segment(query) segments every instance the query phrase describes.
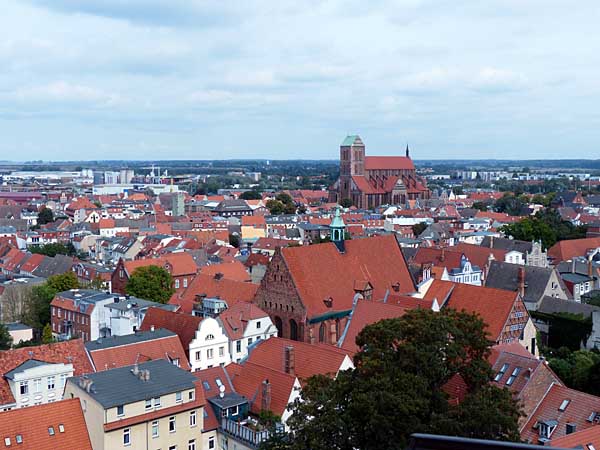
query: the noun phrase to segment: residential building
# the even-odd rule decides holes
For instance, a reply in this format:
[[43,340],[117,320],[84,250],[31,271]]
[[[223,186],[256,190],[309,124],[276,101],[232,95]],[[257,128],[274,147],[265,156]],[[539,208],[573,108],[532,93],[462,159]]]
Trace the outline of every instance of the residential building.
[[113,301],[104,304],[104,308],[106,308],[109,322],[108,330],[106,331],[105,336],[119,336],[128,335],[136,332],[140,327],[149,308],[155,307],[171,311],[175,311],[177,306],[166,304],[162,304],[129,296],[116,296],[112,296]]
[[94,450],[111,450],[125,447],[138,450],[155,449],[200,449],[201,433],[204,416],[203,412],[205,403],[202,389],[197,388],[196,379],[193,375],[163,359],[159,359],[139,364],[103,371],[86,376],[69,378],[65,390],[65,398],[78,398],[81,403],[88,431]]
[[76,398],[47,404],[9,411],[0,412],[0,438],[3,442],[0,448],[30,450],[54,449],[67,450],[93,450],[80,403]]
[[223,328],[221,322],[216,319],[210,317],[206,317],[200,322],[194,338],[190,341],[189,348],[191,371],[201,370],[221,365],[228,365],[231,361],[231,357],[229,349],[229,339]]

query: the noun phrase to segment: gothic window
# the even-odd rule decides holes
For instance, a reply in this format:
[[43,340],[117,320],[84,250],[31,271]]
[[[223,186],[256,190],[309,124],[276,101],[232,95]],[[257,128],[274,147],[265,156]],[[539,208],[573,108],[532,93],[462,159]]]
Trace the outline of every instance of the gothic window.
[[319,328],[319,341],[320,343],[324,343],[325,342],[325,338],[326,328],[325,322],[322,322]]
[[283,327],[282,320],[279,316],[275,316],[274,320],[276,328],[277,328],[278,332],[278,337],[283,337],[282,328]]
[[290,327],[290,339],[293,340],[298,340],[298,326],[295,320],[294,319],[290,319],[289,323]]

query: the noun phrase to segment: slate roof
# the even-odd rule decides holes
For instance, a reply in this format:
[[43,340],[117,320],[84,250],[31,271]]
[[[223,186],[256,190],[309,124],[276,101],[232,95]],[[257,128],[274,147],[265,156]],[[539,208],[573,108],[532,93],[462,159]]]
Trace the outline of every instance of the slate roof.
[[501,289],[517,292],[519,287],[518,280],[520,268],[525,271],[525,296],[524,301],[533,303],[537,303],[542,298],[550,280],[554,269],[530,266],[525,266],[498,261],[492,261],[485,282],[486,287]]
[[561,312],[572,314],[580,314],[586,317],[591,317],[594,311],[600,311],[600,307],[588,304],[576,302],[572,300],[566,300],[545,296],[537,309],[538,312],[548,314],[563,313]]
[[4,378],[13,379],[14,375],[34,367],[37,367],[45,365],[49,363],[33,359],[31,359],[26,361],[12,370],[4,374]]
[[[119,405],[131,403],[188,389],[194,389],[196,378],[190,373],[163,359],[152,360],[138,365],[140,370],[150,370],[150,380],[144,381],[132,373],[133,365],[94,373],[87,376],[93,383],[89,395],[101,404],[105,409]],[[72,377],[67,381],[78,385],[79,377]]]
[[[0,413],[0,436],[2,448],[16,448],[26,450],[56,449],[65,450],[92,450],[90,439],[79,399],[69,399],[61,401],[25,408],[16,409]],[[4,442],[5,438],[10,438],[11,446],[7,447]],[[17,434],[21,437],[23,443],[18,443]],[[48,433],[51,426],[54,434]]]
[[531,242],[513,239],[485,236],[481,243],[481,247],[498,249],[505,250],[508,252],[512,251],[516,251],[524,254],[531,252],[532,248],[532,244]]

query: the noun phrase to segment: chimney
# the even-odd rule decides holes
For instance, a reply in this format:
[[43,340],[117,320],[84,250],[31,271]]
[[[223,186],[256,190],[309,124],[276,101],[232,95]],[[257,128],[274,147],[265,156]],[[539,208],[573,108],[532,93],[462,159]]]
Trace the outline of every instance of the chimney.
[[571,273],[576,273],[576,260],[573,258],[571,262]]
[[445,249],[443,246],[441,249],[440,262],[444,262],[445,258]]
[[222,279],[223,277],[223,273],[219,272],[217,272],[216,274],[215,272],[214,278],[216,281],[217,279],[217,281]]
[[285,365],[284,369],[286,373],[293,375],[295,375],[295,358],[294,347],[292,346],[286,346],[284,350],[285,354]]
[[270,410],[271,400],[271,384],[270,384],[268,379],[265,379],[262,384],[262,389],[261,410],[264,411],[268,411]]
[[593,264],[593,262],[591,258],[588,261],[588,276],[591,278],[593,278],[594,269]]
[[521,297],[524,298],[525,294],[525,286],[526,288],[525,279],[525,271],[524,267],[519,267],[518,272],[518,291]]
[[493,243],[494,245],[494,236],[492,236],[494,235],[490,236],[490,248],[493,248],[494,247]]
[[93,382],[93,381],[88,379],[86,384],[85,389],[87,393],[90,393],[92,388]]

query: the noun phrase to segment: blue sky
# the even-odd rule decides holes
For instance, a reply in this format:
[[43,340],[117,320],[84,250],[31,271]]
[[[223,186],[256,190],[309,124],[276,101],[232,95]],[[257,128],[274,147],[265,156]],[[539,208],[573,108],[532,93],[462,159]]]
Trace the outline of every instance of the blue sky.
[[360,133],[370,154],[397,155],[409,142],[414,158],[600,158],[600,32],[600,1],[582,0],[575,3],[555,0],[368,0],[333,1],[293,0],[2,0],[0,43],[0,159],[118,159],[337,158],[339,144],[347,133]]

